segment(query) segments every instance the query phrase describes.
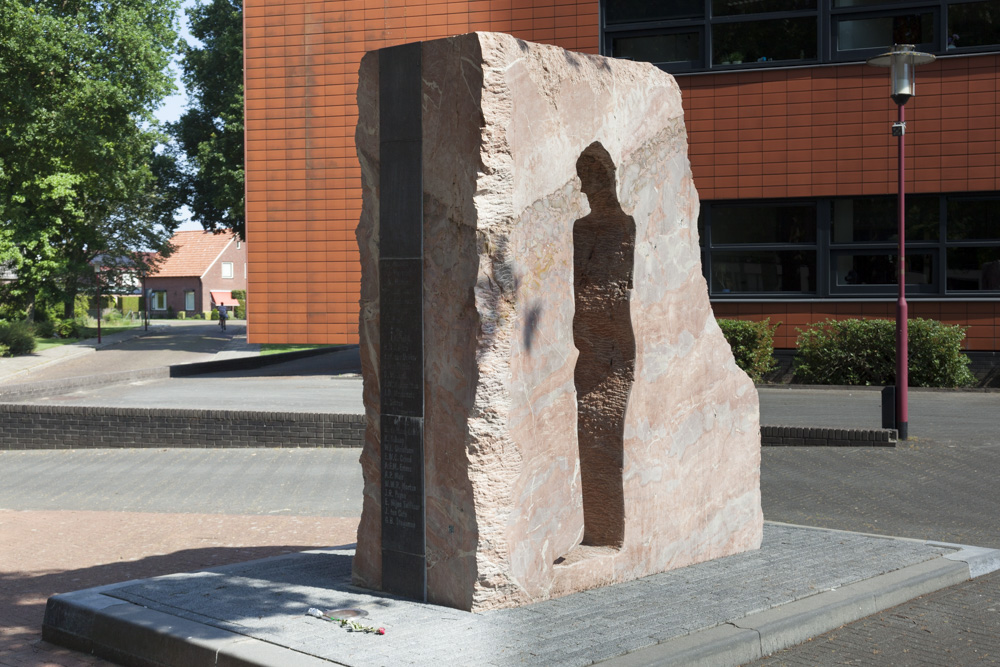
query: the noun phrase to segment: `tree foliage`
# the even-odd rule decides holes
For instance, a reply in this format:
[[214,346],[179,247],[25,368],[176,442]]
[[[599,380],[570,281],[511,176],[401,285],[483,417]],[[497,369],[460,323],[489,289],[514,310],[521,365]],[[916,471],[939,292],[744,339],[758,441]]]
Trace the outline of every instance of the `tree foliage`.
[[183,49],[183,78],[190,102],[188,109],[170,129],[186,157],[185,186],[187,201],[193,217],[209,230],[233,229],[241,238],[245,238],[244,191],[244,129],[242,0],[210,0],[187,10],[191,35],[201,42],[201,46],[186,45]]
[[[163,137],[156,129],[153,111],[174,88],[168,65],[177,45],[176,24],[179,0],[3,0],[0,4],[0,165],[0,261],[15,270],[19,279],[5,288],[4,303],[29,310],[37,299],[63,302],[70,313],[76,292],[96,274],[90,263],[100,255],[124,263],[144,263],[150,256],[139,251],[165,249],[174,225],[171,206],[159,185],[172,169],[168,156],[156,157],[155,147]],[[115,271],[100,273],[110,279]]]

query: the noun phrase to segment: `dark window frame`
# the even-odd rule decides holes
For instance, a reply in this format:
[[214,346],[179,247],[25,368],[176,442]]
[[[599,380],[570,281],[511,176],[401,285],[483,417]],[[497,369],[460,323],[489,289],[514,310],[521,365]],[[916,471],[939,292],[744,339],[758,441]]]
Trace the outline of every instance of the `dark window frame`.
[[[796,67],[820,64],[838,64],[852,62],[860,62],[889,48],[890,43],[879,48],[854,50],[842,52],[837,49],[837,24],[846,18],[874,18],[931,11],[934,15],[933,42],[921,46],[937,55],[969,55],[1000,52],[1000,43],[982,46],[948,48],[948,8],[953,5],[973,4],[982,0],[914,0],[910,2],[887,2],[865,7],[833,7],[833,0],[818,0],[816,9],[729,15],[715,17],[712,13],[712,0],[704,0],[704,17],[669,20],[640,21],[607,26],[605,20],[606,5],[615,0],[600,0],[599,17],[601,34],[600,47],[602,55],[614,57],[613,40],[618,36],[654,35],[663,32],[690,32],[699,29],[702,36],[701,63],[696,66],[664,64],[658,65],[669,72],[679,74],[781,67]],[[712,62],[713,44],[713,25],[729,23],[749,23],[762,20],[803,17],[815,15],[817,24],[816,59],[781,60],[724,65]],[[649,0],[666,2],[670,0]]]
[[[831,232],[834,201],[867,197],[859,195],[854,197],[741,200],[716,200],[702,202],[702,214],[697,221],[704,276],[712,299],[737,301],[790,300],[836,298],[846,300],[895,297],[898,292],[897,284],[875,285],[838,285],[836,281],[836,258],[845,255],[897,253],[897,242],[833,242]],[[713,252],[814,250],[816,254],[816,291],[729,292],[713,291],[712,279],[713,265]],[[816,210],[816,243],[735,243],[717,244],[712,241],[712,207],[802,206],[814,203]],[[937,240],[908,240],[906,246],[907,257],[921,254],[930,255],[933,263],[933,275],[930,284],[907,283],[907,294],[917,298],[1000,298],[1000,288],[993,290],[966,290],[948,289],[948,250],[956,248],[1000,248],[1000,239],[949,240],[947,236],[948,201],[1000,201],[1000,192],[938,193],[939,224]],[[878,196],[894,199],[894,195]]]

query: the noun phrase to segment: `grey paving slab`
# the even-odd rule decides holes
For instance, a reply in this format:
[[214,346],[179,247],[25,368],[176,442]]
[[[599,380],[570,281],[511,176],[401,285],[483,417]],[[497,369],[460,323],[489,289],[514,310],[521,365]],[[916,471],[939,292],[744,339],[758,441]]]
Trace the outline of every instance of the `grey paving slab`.
[[[762,549],[609,587],[592,590],[521,608],[474,614],[378,594],[350,586],[351,549],[318,550],[193,573],[173,575],[102,589],[102,595],[179,619],[340,664],[361,667],[392,664],[585,665],[604,660],[624,660],[623,664],[641,664],[641,654],[681,638],[692,657],[733,653],[732,637],[710,631],[728,623],[751,629],[757,645],[775,648],[799,641],[822,625],[827,598],[838,611],[827,619],[839,624],[879,610],[879,597],[889,591],[888,602],[912,580],[916,595],[928,586],[941,587],[970,577],[966,563],[943,558],[957,548],[920,542],[768,523]],[[386,628],[385,637],[350,632],[304,614],[310,606],[327,610],[348,607],[368,610],[367,624]],[[54,597],[49,608],[74,605],[75,597],[94,595],[83,592]],[[859,615],[850,617],[852,605]]]
[[40,450],[0,451],[0,508],[15,510],[74,510],[313,516],[360,517],[363,483],[357,449],[264,449],[211,450],[207,449],[86,449],[54,451]]

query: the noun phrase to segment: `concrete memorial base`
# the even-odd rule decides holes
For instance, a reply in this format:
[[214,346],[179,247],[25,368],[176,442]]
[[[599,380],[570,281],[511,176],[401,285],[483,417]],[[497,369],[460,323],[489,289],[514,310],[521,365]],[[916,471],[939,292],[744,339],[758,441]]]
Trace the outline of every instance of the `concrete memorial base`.
[[353,573],[353,583],[469,611],[522,605],[758,548],[763,537],[759,485],[760,441],[758,398],[752,383],[738,367],[712,313],[702,272],[697,232],[698,201],[690,170],[680,93],[672,77],[650,65],[579,54],[494,33],[478,33],[370,52],[361,63],[357,137],[364,201],[358,236],[362,268],[360,337],[368,433],[362,455],[365,495]]

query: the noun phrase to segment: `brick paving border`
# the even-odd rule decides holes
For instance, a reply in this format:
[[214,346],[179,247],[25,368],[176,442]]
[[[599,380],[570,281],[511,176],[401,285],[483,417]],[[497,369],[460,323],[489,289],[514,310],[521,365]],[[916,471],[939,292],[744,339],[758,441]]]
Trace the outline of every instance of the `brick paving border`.
[[131,447],[178,447],[211,448],[254,447],[361,447],[364,438],[365,420],[364,415],[214,410],[201,410],[0,404],[0,421],[4,426],[0,433],[0,450]]

